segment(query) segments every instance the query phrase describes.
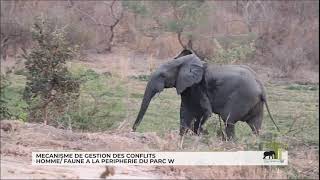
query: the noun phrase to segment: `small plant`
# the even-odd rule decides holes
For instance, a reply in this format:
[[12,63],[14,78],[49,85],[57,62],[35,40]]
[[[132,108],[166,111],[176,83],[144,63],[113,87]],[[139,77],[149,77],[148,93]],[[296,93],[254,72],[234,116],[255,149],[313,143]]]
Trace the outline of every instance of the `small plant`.
[[71,48],[65,39],[65,33],[63,28],[52,27],[50,20],[42,17],[36,19],[32,29],[32,34],[33,40],[37,42],[37,46],[29,53],[25,52],[23,56],[26,59],[25,66],[27,70],[27,81],[24,93],[24,98],[30,106],[29,113],[29,119],[33,120],[42,119],[46,125],[51,116],[57,116],[48,111],[49,107],[54,106],[58,114],[63,114],[69,104],[70,103],[77,99],[80,85],[79,81],[71,75],[66,66],[66,62],[70,60],[74,57],[76,48]]

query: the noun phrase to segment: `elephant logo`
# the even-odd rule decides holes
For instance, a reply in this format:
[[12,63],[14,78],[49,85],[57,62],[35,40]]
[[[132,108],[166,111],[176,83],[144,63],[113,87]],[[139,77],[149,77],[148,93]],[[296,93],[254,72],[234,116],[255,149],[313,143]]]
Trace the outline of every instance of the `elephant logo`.
[[265,153],[264,151],[264,155],[263,159],[266,159],[264,158],[269,157],[270,160],[270,158],[273,159],[275,158],[275,151],[266,151]]
[[263,154],[263,159],[269,158],[267,159],[273,159],[282,160],[282,148],[287,149],[287,145],[285,144],[284,144],[277,142],[273,141],[268,143],[267,142],[266,146],[269,150],[270,151],[265,151]]

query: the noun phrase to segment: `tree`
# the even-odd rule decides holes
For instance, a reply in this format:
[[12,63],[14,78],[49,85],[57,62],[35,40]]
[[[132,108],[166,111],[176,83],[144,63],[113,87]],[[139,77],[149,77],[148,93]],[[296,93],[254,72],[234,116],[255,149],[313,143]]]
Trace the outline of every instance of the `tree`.
[[28,72],[26,85],[24,93],[24,97],[30,108],[30,112],[29,119],[33,120],[36,119],[43,119],[44,123],[47,124],[49,119],[48,114],[48,109],[51,104],[55,106],[62,111],[63,111],[70,101],[77,99],[79,91],[80,82],[71,75],[66,66],[66,62],[72,59],[75,54],[76,47],[73,48],[66,42],[64,28],[58,28],[53,25],[50,20],[42,17],[36,19],[32,29],[32,39],[37,42],[37,46],[32,49],[30,53],[24,52],[23,57],[26,59],[25,66]]
[[[205,15],[204,4],[204,0],[198,0],[196,1],[147,1],[123,1],[123,6],[136,15],[138,15],[144,18],[152,18],[155,23],[152,23],[152,27],[146,28],[150,31],[161,33],[162,32],[170,32],[175,33],[180,44],[182,48],[193,48],[192,45],[193,38],[192,34],[194,28],[204,21],[202,20]],[[186,37],[186,40],[183,40],[183,37]]]
[[184,34],[185,32],[188,37],[188,44],[192,43],[192,38],[191,33],[187,33],[184,31],[189,31],[189,32],[199,24],[202,11],[201,9],[204,1],[168,1],[169,5],[171,6],[172,12],[173,17],[168,17],[165,19],[163,21],[167,30],[167,31],[176,33],[177,35],[178,40],[180,44],[183,48],[187,48],[187,43],[183,42],[182,38],[183,32]]
[[[98,53],[109,51],[111,51],[113,45],[114,35],[114,30],[119,23],[123,16],[123,10],[117,6],[117,2],[118,1],[114,0],[110,2],[99,2],[98,6],[100,7],[104,7],[102,12],[95,10],[95,6],[93,6],[93,10],[91,13],[84,10],[77,6],[73,0],[69,0],[70,8],[73,8],[76,12],[80,13],[83,17],[88,19],[95,26],[96,32],[97,34],[98,29],[101,28],[103,32],[103,38],[99,38],[99,40],[98,44],[103,44],[104,47],[100,50],[98,50]],[[91,2],[94,3],[96,2]]]

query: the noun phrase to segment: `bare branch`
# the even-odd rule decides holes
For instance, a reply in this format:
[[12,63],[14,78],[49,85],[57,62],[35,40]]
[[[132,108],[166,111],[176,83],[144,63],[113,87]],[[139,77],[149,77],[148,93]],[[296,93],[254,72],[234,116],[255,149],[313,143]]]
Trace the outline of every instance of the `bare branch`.
[[87,17],[93,22],[94,22],[95,25],[99,25],[99,24],[95,18],[94,18],[89,14],[79,8],[75,6],[73,6],[75,10],[82,14],[83,15]]
[[113,0],[110,6],[109,5],[111,13],[111,14],[114,20],[115,19],[114,23],[113,21],[113,24],[110,25],[109,28],[111,34],[108,41],[108,47],[105,49],[108,51],[112,50],[111,49],[111,45],[113,41],[114,37],[114,29],[120,21],[123,16],[123,10],[120,11],[120,13],[119,17],[116,17],[116,14],[115,16],[113,8],[116,1],[117,0]]

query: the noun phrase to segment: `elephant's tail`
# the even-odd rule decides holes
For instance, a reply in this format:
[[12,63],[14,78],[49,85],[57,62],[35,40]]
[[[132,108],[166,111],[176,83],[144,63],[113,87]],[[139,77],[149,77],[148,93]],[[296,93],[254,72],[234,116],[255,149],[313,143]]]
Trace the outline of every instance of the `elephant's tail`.
[[260,83],[262,82],[256,79],[257,82],[260,86],[262,90],[261,99],[263,101],[266,106],[266,108],[268,112],[270,118],[275,126],[280,133],[280,130],[273,118],[270,112],[270,110],[267,102],[266,93],[265,89],[262,83]]
[[275,126],[276,126],[277,129],[280,133],[280,130],[273,118],[270,112],[268,104],[266,100],[267,99],[263,99],[264,102],[266,106],[266,108],[270,117],[270,118]]

